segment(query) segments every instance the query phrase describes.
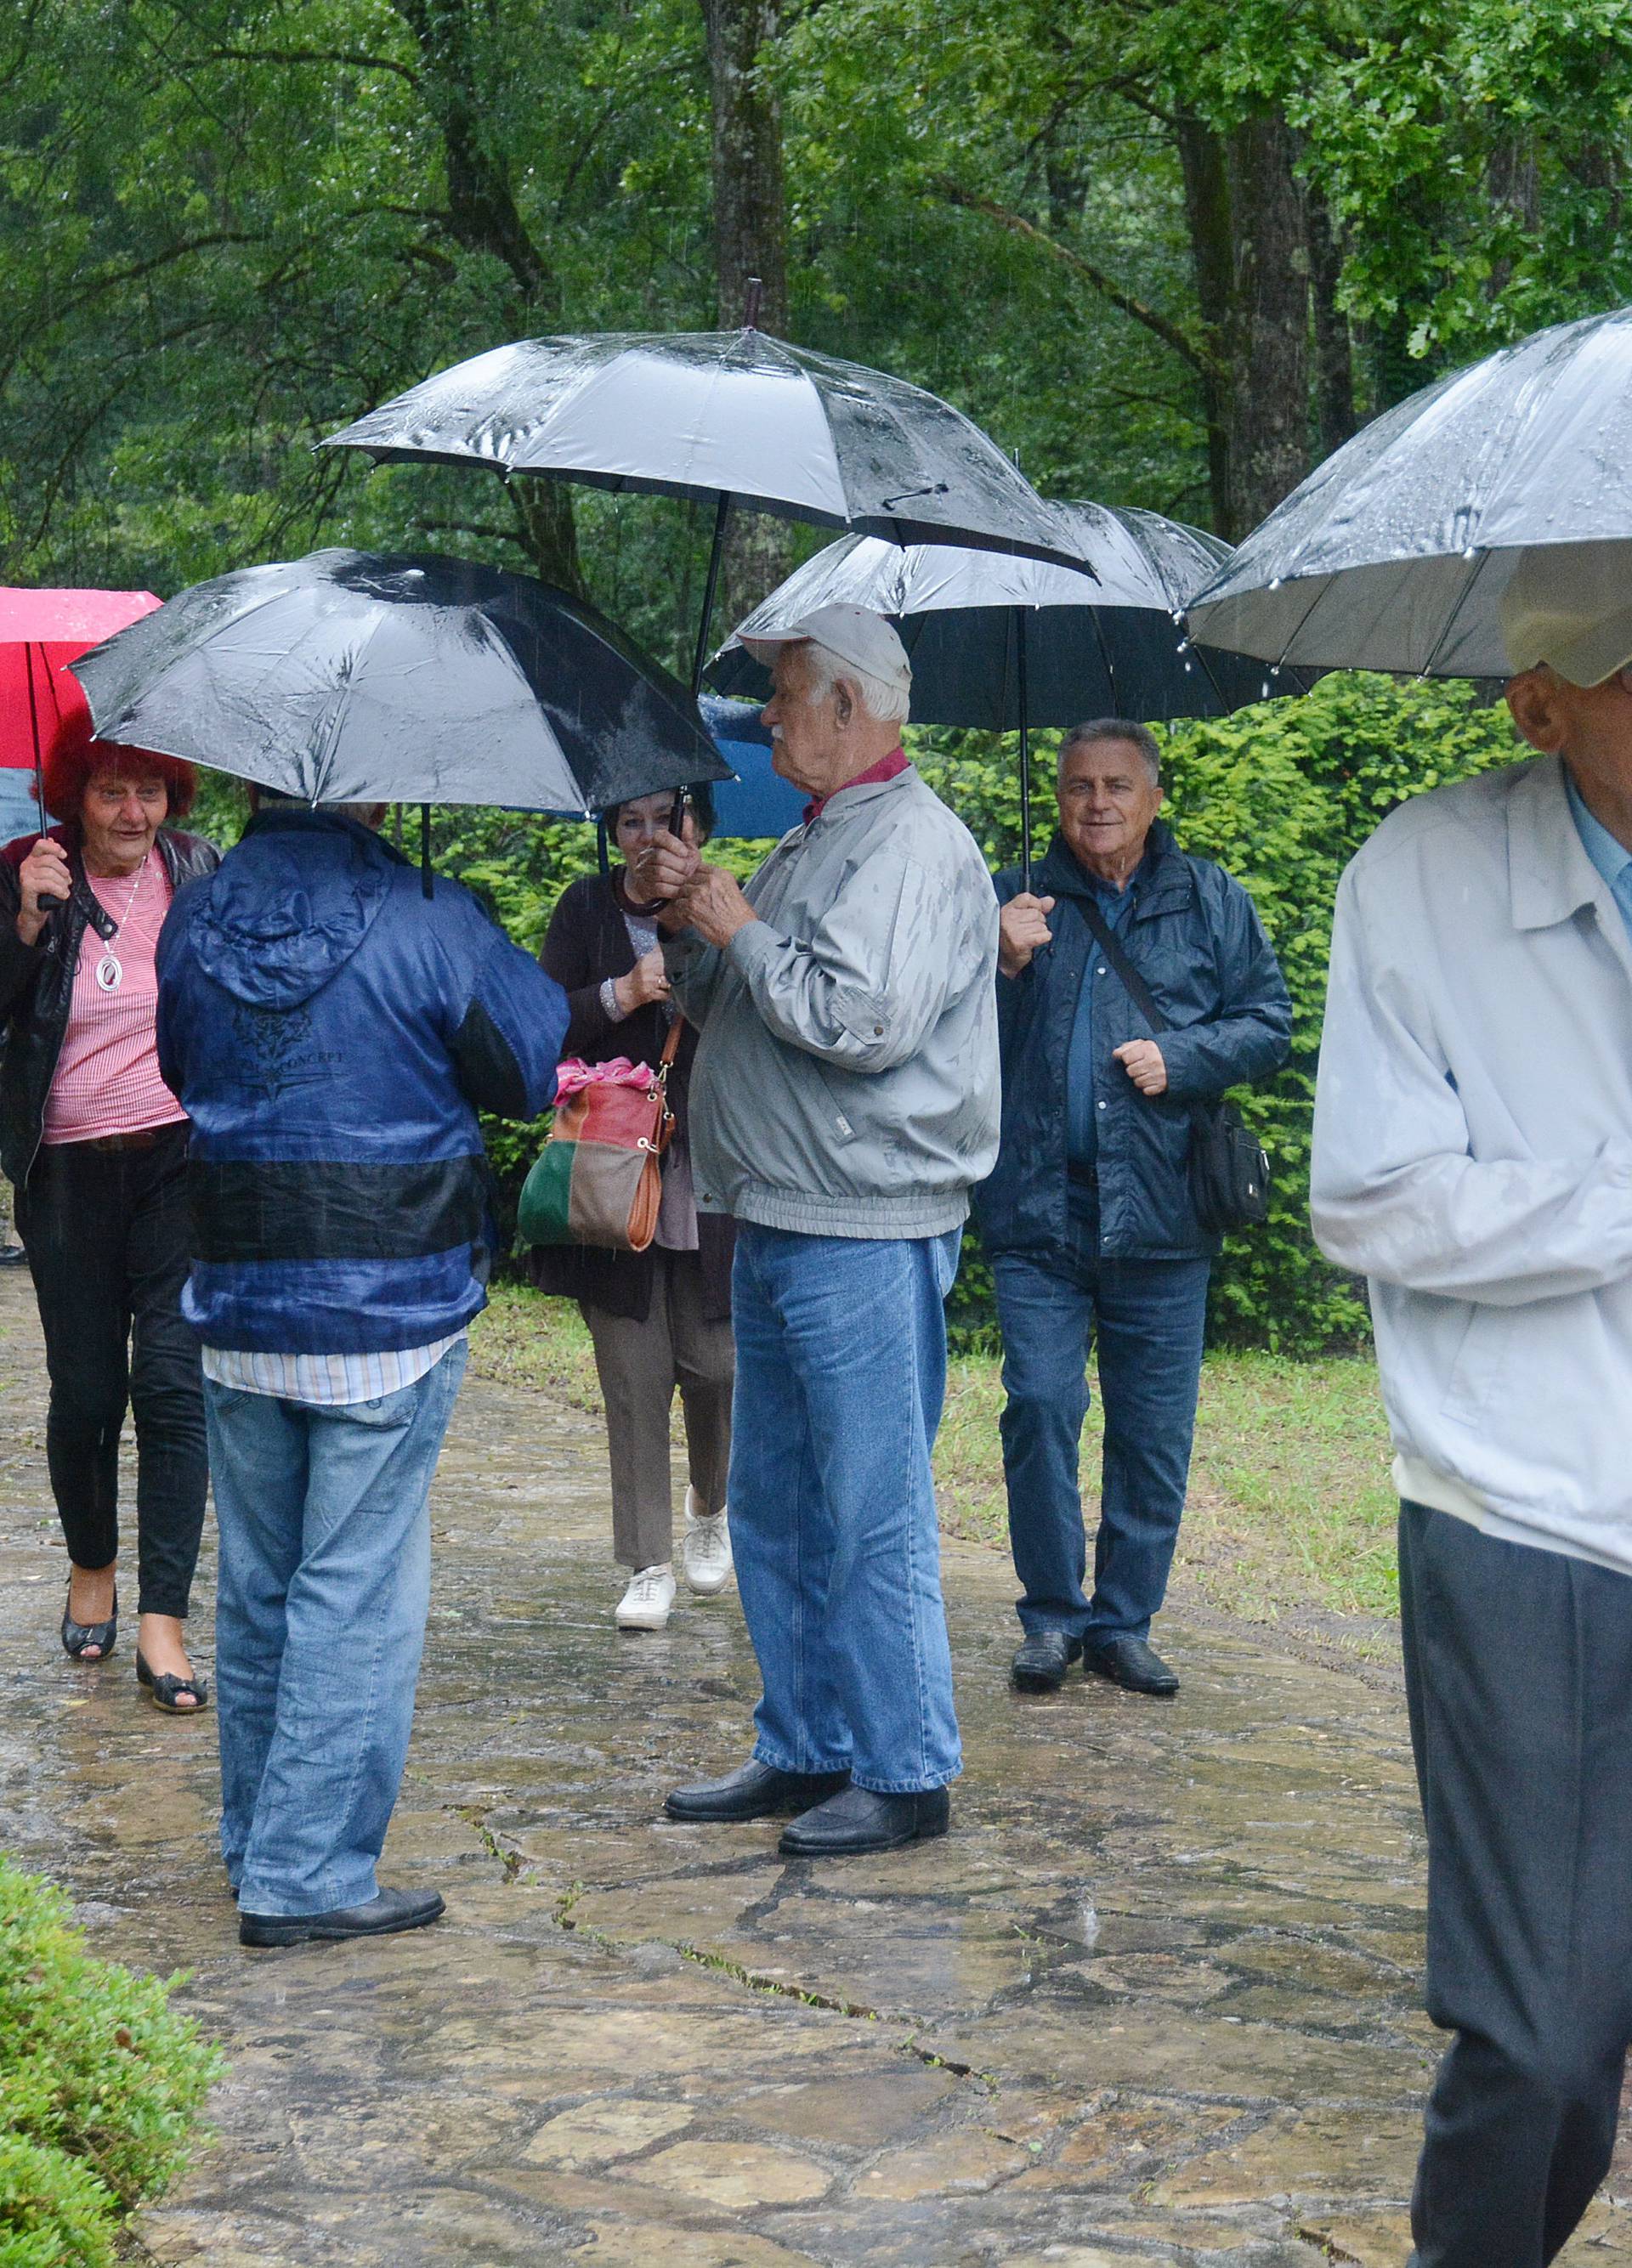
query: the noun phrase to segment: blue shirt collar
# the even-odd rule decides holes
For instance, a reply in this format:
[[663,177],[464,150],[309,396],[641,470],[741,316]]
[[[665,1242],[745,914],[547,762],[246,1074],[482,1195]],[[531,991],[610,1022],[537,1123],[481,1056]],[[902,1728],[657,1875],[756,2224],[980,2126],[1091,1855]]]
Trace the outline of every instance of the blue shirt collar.
[[1632,866],[1632,853],[1590,811],[1567,767],[1565,776],[1568,799],[1581,841],[1591,860],[1614,895],[1621,895],[1628,869]]

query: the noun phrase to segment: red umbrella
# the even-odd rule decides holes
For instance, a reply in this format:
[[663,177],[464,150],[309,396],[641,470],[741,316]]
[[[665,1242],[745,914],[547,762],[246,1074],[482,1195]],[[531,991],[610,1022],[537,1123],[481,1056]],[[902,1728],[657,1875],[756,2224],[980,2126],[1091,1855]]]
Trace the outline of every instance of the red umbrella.
[[[0,587],[0,769],[33,770],[37,776],[40,761],[63,720],[86,711],[85,698],[66,665],[162,603],[151,593],[93,590],[51,590]],[[47,822],[42,801],[39,810],[42,831]]]

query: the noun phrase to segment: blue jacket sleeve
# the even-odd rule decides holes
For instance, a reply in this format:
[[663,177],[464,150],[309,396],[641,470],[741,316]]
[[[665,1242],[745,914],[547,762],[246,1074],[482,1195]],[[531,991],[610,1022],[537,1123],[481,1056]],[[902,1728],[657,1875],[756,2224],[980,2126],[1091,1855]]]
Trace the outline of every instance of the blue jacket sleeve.
[[537,1116],[553,1103],[557,1070],[570,1014],[565,991],[535,961],[494,927],[480,951],[467,1005],[449,1043],[461,1090],[475,1106],[505,1117],[525,1121]]
[[1211,910],[1221,985],[1220,1012],[1215,1019],[1163,1032],[1158,1042],[1168,1071],[1168,1093],[1177,1101],[1221,1097],[1230,1086],[1261,1079],[1280,1067],[1289,1051],[1292,1019],[1291,1003],[1279,965],[1248,893],[1230,877],[1220,876],[1224,887],[1221,903]]

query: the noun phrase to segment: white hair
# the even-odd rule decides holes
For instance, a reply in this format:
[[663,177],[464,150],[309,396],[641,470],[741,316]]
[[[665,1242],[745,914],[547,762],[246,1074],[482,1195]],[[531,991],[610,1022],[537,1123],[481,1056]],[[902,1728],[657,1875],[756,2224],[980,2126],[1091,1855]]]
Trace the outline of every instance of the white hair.
[[875,723],[904,724],[909,719],[910,688],[891,685],[840,657],[813,638],[802,643],[809,661],[808,699],[814,703],[829,697],[840,678],[855,687],[862,708]]

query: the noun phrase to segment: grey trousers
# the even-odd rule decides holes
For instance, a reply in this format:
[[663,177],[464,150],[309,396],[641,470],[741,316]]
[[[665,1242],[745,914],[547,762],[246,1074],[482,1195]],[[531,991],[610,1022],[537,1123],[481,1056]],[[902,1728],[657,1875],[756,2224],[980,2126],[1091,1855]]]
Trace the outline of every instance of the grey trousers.
[[1456,1516],[1405,1503],[1399,1529],[1402,1623],[1410,1722],[1429,1841],[1428,2013],[1454,2035],[1432,2088],[1412,2211],[1414,2268],[1540,2268],[1562,2249],[1610,2166],[1632,2017],[1632,1578],[1566,1556],[1488,1537]]
[[616,1317],[587,1305],[581,1308],[592,1335],[608,1425],[616,1558],[631,1570],[668,1562],[673,1557],[673,1512],[668,1416],[677,1386],[684,1414],[690,1481],[707,1513],[716,1513],[725,1505],[735,1352],[729,1320],[707,1320],[703,1312],[701,1266],[697,1254],[655,1249],[652,1302],[645,1322]]

